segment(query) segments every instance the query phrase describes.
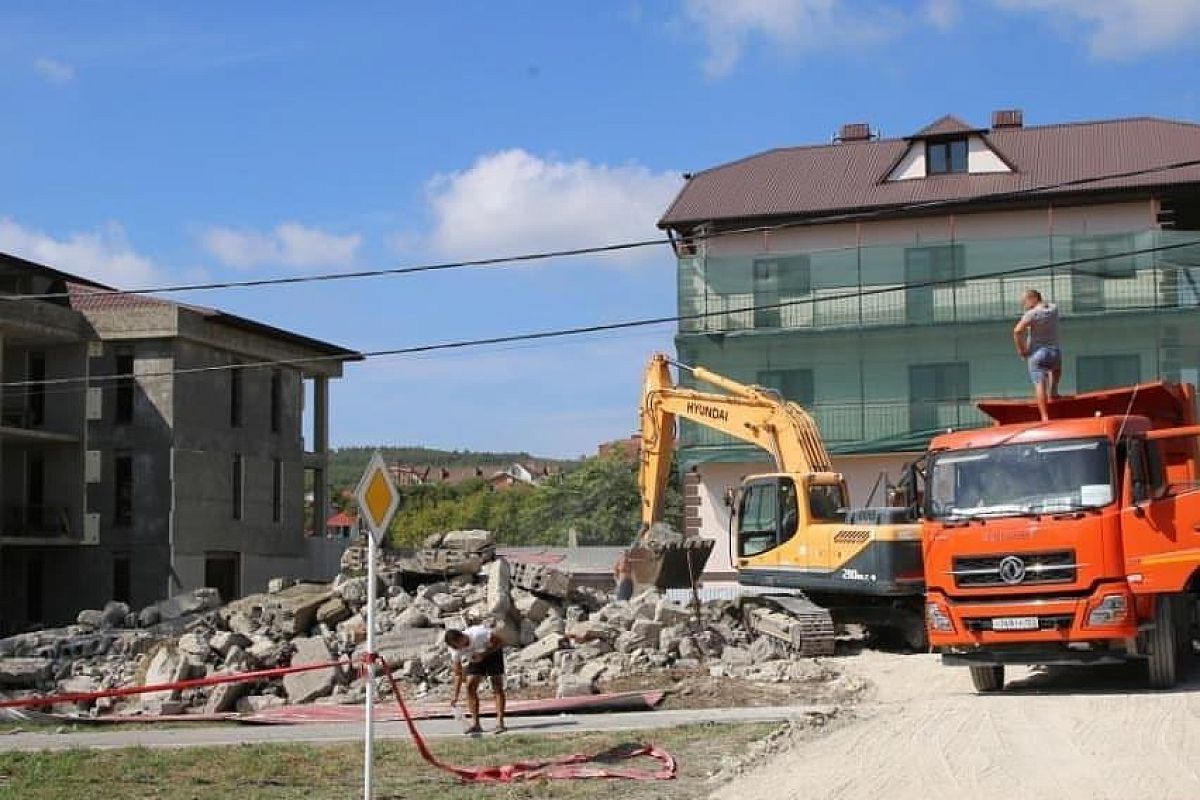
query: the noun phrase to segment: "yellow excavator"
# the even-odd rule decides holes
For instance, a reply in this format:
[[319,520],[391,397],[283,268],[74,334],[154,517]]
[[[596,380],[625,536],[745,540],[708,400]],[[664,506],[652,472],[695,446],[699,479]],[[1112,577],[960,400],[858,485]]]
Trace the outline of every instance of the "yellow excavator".
[[[775,472],[745,476],[731,505],[730,546],[742,591],[743,614],[751,627],[785,641],[803,655],[833,653],[835,621],[898,632],[913,649],[924,647],[923,592],[920,528],[916,517],[915,488],[919,478],[918,465],[910,465],[900,483],[915,502],[895,507],[851,509],[845,478],[832,470],[831,460],[815,421],[805,409],[769,388],[742,384],[702,368],[683,364],[656,353],[647,367],[641,406],[641,457],[642,529],[630,553],[635,583],[670,588],[694,587],[712,548],[712,540],[672,532],[661,524],[664,497],[676,447],[676,417],[687,419],[767,450],[775,463]],[[671,365],[724,392],[704,392],[676,385],[669,370]]]

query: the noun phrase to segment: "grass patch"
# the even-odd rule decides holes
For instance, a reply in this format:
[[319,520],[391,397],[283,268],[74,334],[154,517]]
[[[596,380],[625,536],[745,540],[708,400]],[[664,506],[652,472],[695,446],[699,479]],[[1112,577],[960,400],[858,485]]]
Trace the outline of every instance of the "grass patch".
[[[314,800],[353,797],[361,793],[361,746],[348,744],[324,745],[277,744],[177,749],[72,750],[60,752],[0,753],[0,797],[28,800],[74,800],[80,797],[231,800],[300,798]],[[485,765],[550,757],[574,751],[599,751],[629,742],[651,741],[671,751],[679,761],[679,778],[671,783],[594,780],[543,782],[490,786],[466,785],[424,763],[408,740],[388,740],[377,744],[376,797],[412,800],[454,800],[470,798],[607,798],[618,792],[624,800],[647,798],[691,798],[709,793],[705,780],[721,766],[722,756],[739,756],[747,746],[780,726],[771,724],[723,725],[707,724],[644,732],[602,733],[565,736],[512,736],[466,740],[434,740],[434,752],[447,762],[462,765]]]

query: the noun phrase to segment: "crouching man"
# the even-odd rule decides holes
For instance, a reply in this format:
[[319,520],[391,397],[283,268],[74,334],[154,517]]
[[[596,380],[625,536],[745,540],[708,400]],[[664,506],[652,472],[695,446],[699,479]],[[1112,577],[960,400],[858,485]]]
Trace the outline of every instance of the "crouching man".
[[495,700],[497,724],[494,732],[498,734],[506,731],[505,718],[505,670],[503,652],[504,643],[491,628],[485,625],[475,625],[462,630],[446,630],[444,640],[451,652],[454,685],[451,706],[456,708],[465,677],[468,710],[471,724],[465,732],[469,735],[483,733],[480,724],[478,686],[484,676],[489,677]]

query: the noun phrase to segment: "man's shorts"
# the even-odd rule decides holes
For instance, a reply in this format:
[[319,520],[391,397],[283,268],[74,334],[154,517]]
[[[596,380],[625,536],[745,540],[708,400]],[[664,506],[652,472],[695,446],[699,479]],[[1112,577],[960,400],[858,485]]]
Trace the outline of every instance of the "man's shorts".
[[1051,346],[1043,346],[1032,352],[1028,358],[1028,370],[1032,383],[1036,385],[1041,384],[1051,372],[1061,369],[1062,358],[1060,348]]
[[468,676],[503,676],[505,672],[503,649],[497,649],[478,661],[469,661],[465,667],[465,671]]

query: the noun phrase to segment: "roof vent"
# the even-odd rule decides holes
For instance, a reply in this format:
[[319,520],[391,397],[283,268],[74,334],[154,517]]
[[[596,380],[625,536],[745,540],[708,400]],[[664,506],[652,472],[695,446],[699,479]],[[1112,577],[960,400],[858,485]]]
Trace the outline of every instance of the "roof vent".
[[992,128],[996,129],[1023,128],[1023,112],[1019,109],[994,110],[992,117]]
[[839,134],[835,137],[834,142],[840,142],[870,141],[873,137],[869,123],[848,123],[841,126]]

